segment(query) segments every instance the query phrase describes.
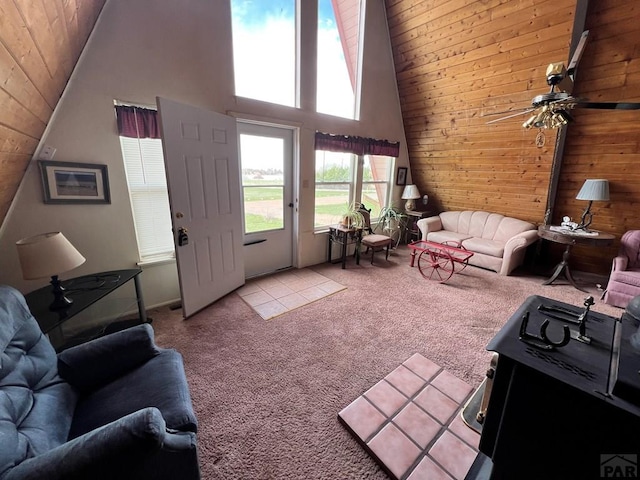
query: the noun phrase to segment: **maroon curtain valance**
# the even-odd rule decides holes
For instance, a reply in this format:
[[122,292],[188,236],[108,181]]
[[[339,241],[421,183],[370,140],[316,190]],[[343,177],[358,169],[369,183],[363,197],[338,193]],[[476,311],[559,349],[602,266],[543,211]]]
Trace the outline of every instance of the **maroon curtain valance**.
[[395,157],[399,157],[399,152],[400,142],[393,143],[386,140],[379,140],[363,137],[328,134],[320,132],[316,132],[315,137],[315,149],[328,151],[352,153],[358,155],[381,155]]
[[157,111],[155,110],[138,107],[118,105],[115,107],[116,111],[118,131],[120,136],[135,138],[154,138],[159,139],[161,136],[157,116]]

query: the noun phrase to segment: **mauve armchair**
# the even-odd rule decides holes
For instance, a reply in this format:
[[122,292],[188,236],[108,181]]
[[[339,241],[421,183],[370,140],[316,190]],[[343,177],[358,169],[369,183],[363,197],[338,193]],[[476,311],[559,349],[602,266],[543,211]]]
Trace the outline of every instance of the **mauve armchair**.
[[0,286],[0,480],[48,479],[200,479],[196,447],[197,421],[193,411],[181,355],[175,350],[155,346],[151,325],[145,324],[108,335],[64,351],[57,355],[30,312],[21,293],[9,286]]
[[624,233],[621,239],[621,243],[619,253],[613,260],[612,268],[608,284],[604,296],[605,303],[618,307],[625,308],[633,297],[640,295],[640,230],[631,230]]

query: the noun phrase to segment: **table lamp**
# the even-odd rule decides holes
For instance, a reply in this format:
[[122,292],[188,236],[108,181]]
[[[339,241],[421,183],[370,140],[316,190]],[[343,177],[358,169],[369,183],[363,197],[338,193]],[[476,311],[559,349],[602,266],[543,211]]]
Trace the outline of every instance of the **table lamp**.
[[51,282],[54,299],[48,309],[56,310],[68,307],[73,301],[65,296],[63,288],[58,278],[58,274],[72,270],[83,264],[86,260],[65,237],[61,232],[49,232],[19,240],[16,245],[24,280],[38,279],[51,276]]
[[410,211],[415,210],[415,200],[422,197],[416,185],[410,184],[411,185],[406,185],[402,194],[401,198],[407,200],[405,206],[405,210]]
[[587,179],[584,183],[575,199],[582,200],[588,200],[589,202],[585,210],[582,215],[581,220],[577,228],[578,229],[582,229],[586,231],[588,226],[591,224],[593,215],[590,211],[593,201],[609,201],[609,184],[607,179]]

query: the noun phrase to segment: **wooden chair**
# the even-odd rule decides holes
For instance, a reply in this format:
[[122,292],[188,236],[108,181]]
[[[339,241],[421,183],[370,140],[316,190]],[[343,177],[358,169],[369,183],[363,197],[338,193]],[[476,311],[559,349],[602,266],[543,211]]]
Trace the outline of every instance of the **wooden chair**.
[[386,248],[385,253],[385,259],[388,260],[389,250],[394,241],[390,236],[379,234],[375,234],[371,228],[370,213],[371,210],[367,208],[361,203],[359,211],[362,215],[364,221],[363,230],[363,236],[361,242],[361,244],[367,247],[365,254],[371,249],[372,250],[371,259],[371,265],[373,263],[375,252]]

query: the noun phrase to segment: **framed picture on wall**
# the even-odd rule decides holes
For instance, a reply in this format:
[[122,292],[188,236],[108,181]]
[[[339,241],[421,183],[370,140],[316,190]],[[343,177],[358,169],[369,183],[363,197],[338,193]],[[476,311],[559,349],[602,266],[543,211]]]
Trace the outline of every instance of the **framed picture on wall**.
[[44,203],[51,204],[101,204],[110,203],[110,198],[107,165],[65,162],[45,161],[41,160],[39,163],[44,194]]
[[406,167],[398,167],[397,172],[396,181],[396,185],[406,185],[407,169]]

